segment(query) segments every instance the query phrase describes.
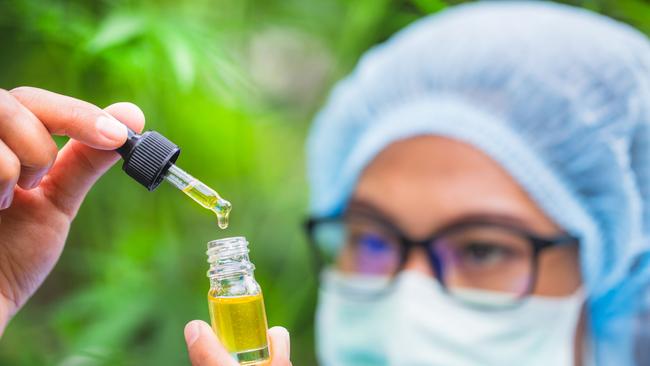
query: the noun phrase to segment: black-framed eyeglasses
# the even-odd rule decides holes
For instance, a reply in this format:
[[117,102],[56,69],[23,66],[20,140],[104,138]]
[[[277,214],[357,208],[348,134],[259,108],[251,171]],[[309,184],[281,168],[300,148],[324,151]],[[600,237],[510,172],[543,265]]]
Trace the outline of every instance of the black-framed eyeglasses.
[[577,244],[579,239],[567,234],[545,237],[536,234],[518,224],[495,217],[468,217],[445,226],[426,239],[416,240],[410,238],[376,210],[366,205],[354,204],[342,216],[307,219],[305,228],[320,269],[331,267],[345,274],[362,277],[383,278],[385,286],[377,286],[378,281],[373,281],[373,287],[362,294],[379,295],[390,289],[397,274],[404,269],[410,253],[417,248],[425,253],[434,276],[449,295],[466,303],[490,307],[509,307],[517,304],[533,291],[537,273],[539,254],[549,248]]

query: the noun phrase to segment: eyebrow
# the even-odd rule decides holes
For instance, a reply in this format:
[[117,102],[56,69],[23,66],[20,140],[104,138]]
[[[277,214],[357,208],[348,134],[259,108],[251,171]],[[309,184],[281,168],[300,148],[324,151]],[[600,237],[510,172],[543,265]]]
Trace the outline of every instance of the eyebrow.
[[[435,232],[454,226],[467,223],[500,224],[516,228],[533,233],[538,231],[534,229],[532,224],[519,217],[500,213],[475,211],[470,213],[463,214],[445,221],[432,230]],[[352,211],[353,212],[358,210],[367,212],[372,214],[384,221],[394,224],[395,220],[389,215],[371,203],[357,198],[351,198],[344,212],[345,213]]]

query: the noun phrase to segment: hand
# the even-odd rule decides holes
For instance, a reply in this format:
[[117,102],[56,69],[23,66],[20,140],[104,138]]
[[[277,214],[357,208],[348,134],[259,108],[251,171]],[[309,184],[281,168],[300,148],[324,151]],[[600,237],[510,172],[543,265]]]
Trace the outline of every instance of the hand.
[[[203,321],[195,320],[187,324],[185,328],[185,337],[191,362],[193,366],[237,366],[239,365],[232,357],[219,341],[209,325]],[[291,366],[290,357],[290,343],[289,334],[285,328],[279,327],[274,327],[268,330],[268,335],[270,343],[270,347],[271,359],[268,363],[269,366]]]
[[[144,126],[143,112],[133,104],[125,103],[114,104],[103,110],[91,104],[69,97],[35,88],[21,87],[8,92],[0,88],[0,336],[10,319],[42,283],[59,258],[71,223],[85,195],[96,181],[120,157],[113,150],[122,145],[127,139],[127,129],[117,119],[139,132]],[[50,134],[70,136],[71,140],[59,151]]]

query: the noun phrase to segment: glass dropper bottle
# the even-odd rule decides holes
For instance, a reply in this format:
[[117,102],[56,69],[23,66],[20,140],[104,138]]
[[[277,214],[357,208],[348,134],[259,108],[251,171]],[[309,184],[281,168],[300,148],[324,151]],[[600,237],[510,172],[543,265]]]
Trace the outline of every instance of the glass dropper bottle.
[[214,212],[217,216],[219,228],[225,229],[228,225],[228,219],[231,208],[231,203],[224,199],[214,190],[175,165],[176,160],[180,154],[180,148],[168,139],[156,131],[149,131],[139,134],[128,128],[128,137],[126,143],[116,150],[122,157],[124,161],[122,168],[131,177],[151,191],[157,188],[164,179],[183,192],[203,207]]
[[210,283],[210,289],[208,293],[208,300],[211,322],[215,333],[229,353],[242,365],[268,365],[269,353],[267,331],[268,327],[261,287],[257,282],[254,276],[255,267],[249,257],[248,241],[243,237],[231,237],[212,241],[208,243],[207,255],[210,267],[207,273]]

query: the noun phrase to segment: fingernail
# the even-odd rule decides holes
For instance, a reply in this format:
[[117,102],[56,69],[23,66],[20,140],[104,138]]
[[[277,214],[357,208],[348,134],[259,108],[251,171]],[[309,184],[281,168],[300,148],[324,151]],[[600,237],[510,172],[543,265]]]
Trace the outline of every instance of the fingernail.
[[40,174],[31,178],[31,182],[26,186],[26,189],[29,190],[36,188],[41,182],[43,178],[44,174]]
[[106,138],[110,140],[121,142],[125,141],[127,137],[127,129],[125,125],[113,118],[105,116],[100,116],[96,122],[96,127],[99,132]]
[[38,179],[34,180],[34,182],[27,188],[30,190],[36,188],[41,182],[43,178],[44,177],[39,177]]
[[189,348],[198,338],[200,334],[200,326],[197,321],[192,321],[186,325],[184,332],[186,342]]
[[9,208],[13,200],[13,189],[9,194],[8,193],[0,203],[0,210],[3,210]]
[[285,336],[287,341],[286,344],[286,351],[289,356],[290,354],[290,335],[289,331],[285,328],[285,334],[286,332]]

